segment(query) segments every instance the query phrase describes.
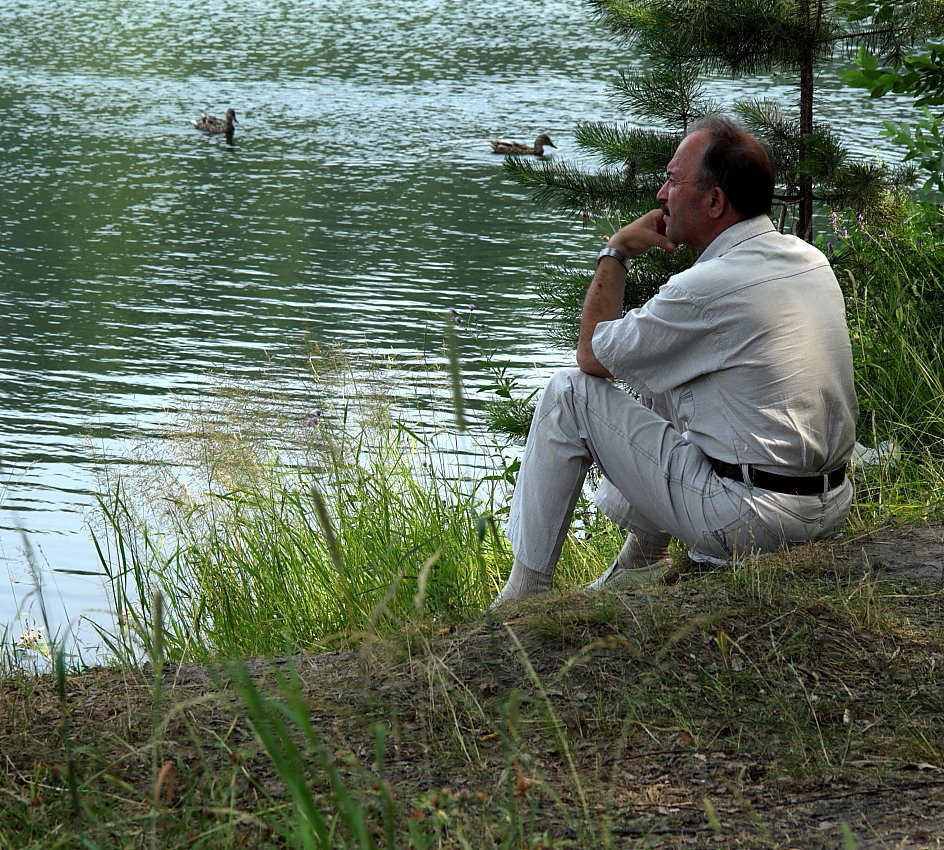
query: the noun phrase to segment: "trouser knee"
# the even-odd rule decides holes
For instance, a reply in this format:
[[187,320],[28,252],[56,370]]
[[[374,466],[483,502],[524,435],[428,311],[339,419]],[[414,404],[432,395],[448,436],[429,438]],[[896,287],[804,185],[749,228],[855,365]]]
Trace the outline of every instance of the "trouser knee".
[[587,396],[586,386],[588,382],[605,380],[605,379],[590,375],[575,367],[558,370],[553,374],[546,384],[539,408],[558,404],[561,398],[569,396],[575,392],[582,396]]

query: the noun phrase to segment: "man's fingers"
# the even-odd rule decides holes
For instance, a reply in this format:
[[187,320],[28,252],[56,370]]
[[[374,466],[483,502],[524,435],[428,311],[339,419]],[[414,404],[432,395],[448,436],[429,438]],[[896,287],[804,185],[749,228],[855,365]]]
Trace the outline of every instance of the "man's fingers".
[[663,211],[659,209],[654,209],[628,224],[615,233],[608,243],[628,256],[638,256],[653,247],[658,247],[670,253],[678,247],[676,243],[669,240],[665,235],[665,220]]

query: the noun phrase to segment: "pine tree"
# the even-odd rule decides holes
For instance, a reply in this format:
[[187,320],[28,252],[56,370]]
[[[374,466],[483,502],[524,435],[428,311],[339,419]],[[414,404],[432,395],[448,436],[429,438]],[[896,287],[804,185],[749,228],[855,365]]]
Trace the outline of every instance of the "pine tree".
[[915,39],[938,35],[944,25],[944,4],[939,0],[912,0],[880,3],[858,0],[707,0],[588,0],[600,19],[616,33],[623,34],[646,54],[733,77],[777,71],[795,76],[799,107],[796,118],[786,119],[780,109],[744,103],[742,111],[758,129],[795,147],[786,162],[777,163],[788,166],[786,192],[780,199],[784,205],[797,204],[796,233],[805,237],[810,236],[817,184],[826,186],[823,199],[835,203],[861,202],[876,190],[868,185],[869,172],[848,164],[841,146],[829,130],[814,121],[815,71],[838,53],[850,53],[862,45],[886,59],[897,59]]
[[[768,100],[738,100],[732,109],[743,123],[769,145],[777,168],[776,212],[780,227],[812,240],[813,211],[818,205],[873,216],[892,189],[913,183],[914,170],[854,160],[833,130],[815,117],[816,75],[833,57],[865,47],[884,59],[895,62],[916,39],[928,39],[944,31],[944,0],[622,0],[586,0],[597,20],[647,59],[647,73],[622,73],[610,91],[617,107],[631,118],[623,124],[585,123],[574,128],[577,145],[599,158],[602,167],[593,174],[559,161],[536,162],[510,158],[505,168],[516,181],[532,188],[537,202],[594,220],[608,231],[652,208],[668,161],[693,119],[719,111],[698,81],[704,73],[731,76],[777,72],[794,80],[798,98],[789,106]],[[562,319],[556,337],[569,343],[575,341],[575,316],[588,274],[559,269],[541,293],[550,311]],[[627,287],[626,306],[638,306],[674,271],[692,262],[692,254],[679,251],[669,257],[650,251],[634,266]]]

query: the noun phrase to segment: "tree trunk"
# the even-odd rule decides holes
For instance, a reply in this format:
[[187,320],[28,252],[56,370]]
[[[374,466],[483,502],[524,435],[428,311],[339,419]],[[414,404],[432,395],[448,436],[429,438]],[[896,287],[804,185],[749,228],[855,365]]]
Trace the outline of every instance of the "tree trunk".
[[[801,0],[801,16],[806,21],[807,43],[801,61],[799,84],[799,112],[801,143],[801,161],[807,156],[809,138],[813,131],[814,61],[822,10],[822,0]],[[813,181],[810,172],[801,171],[799,177],[799,202],[796,234],[807,241],[812,241],[813,194]]]
[[[801,159],[806,157],[809,137],[813,129],[813,74],[812,59],[801,68],[800,83],[800,122],[801,144]],[[799,173],[799,203],[796,235],[809,241],[812,237],[813,190],[813,180],[808,170],[804,169]]]

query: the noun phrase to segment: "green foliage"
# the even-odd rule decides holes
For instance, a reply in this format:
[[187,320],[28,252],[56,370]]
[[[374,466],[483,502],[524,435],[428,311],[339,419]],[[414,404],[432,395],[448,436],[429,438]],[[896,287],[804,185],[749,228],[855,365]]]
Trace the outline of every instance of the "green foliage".
[[[277,415],[286,412],[282,398],[250,400],[234,394],[235,403],[220,410],[209,404],[171,426],[161,443],[174,449],[175,464],[139,465],[136,475],[118,480],[99,499],[105,526],[95,536],[117,618],[113,628],[98,627],[107,652],[128,664],[147,657],[157,666],[188,660],[253,656],[352,645],[368,635],[390,635],[420,622],[455,621],[479,614],[501,586],[511,555],[501,530],[519,461],[503,456],[505,447],[488,438],[474,448],[467,432],[458,444],[440,432],[423,434],[392,418],[390,409],[371,399],[366,377],[354,409],[324,409],[310,428],[300,431],[293,415],[280,431]],[[578,528],[565,545],[560,574],[590,577],[619,542],[600,533],[600,525],[612,525],[581,501]],[[486,353],[496,380],[484,389],[515,405],[520,430],[531,420],[530,395],[521,399],[517,382]],[[476,474],[456,464],[456,458],[474,459]]]
[[[774,129],[763,120],[751,126],[772,145],[784,189],[777,195],[784,207],[798,206],[797,234],[806,235],[813,204],[827,200],[833,204],[847,180],[841,175],[849,160],[838,139],[825,127],[816,123],[813,112],[815,70],[839,51],[847,51],[866,43],[886,56],[896,56],[912,38],[938,32],[944,27],[944,5],[928,1],[908,10],[897,8],[908,4],[825,3],[820,0],[793,0],[773,4],[760,0],[726,0],[722,8],[686,0],[640,0],[636,2],[591,0],[591,4],[604,21],[659,61],[671,61],[692,71],[712,71],[733,76],[776,71],[795,75],[800,107],[791,122],[778,121]],[[895,182],[896,175],[873,171],[873,195],[879,187]],[[856,195],[840,199],[839,206],[854,205]],[[817,184],[826,188],[826,195],[816,189]]]
[[932,47],[927,54],[903,58],[899,71],[879,67],[878,58],[866,49],[861,47],[856,56],[857,70],[851,70],[843,73],[843,78],[849,85],[869,89],[871,96],[877,98],[889,93],[904,94],[915,97],[915,106],[936,105],[944,104],[944,54],[940,45]]
[[[665,180],[665,165],[670,160],[681,137],[681,133],[673,134],[636,127],[631,124],[581,123],[575,126],[575,139],[580,147],[595,154],[606,164],[620,167],[620,178],[632,193],[633,203],[645,202],[650,204],[655,191]],[[639,200],[636,194],[653,188],[653,195]],[[547,162],[543,164],[550,174],[554,172],[555,163]]]
[[[579,335],[579,323],[582,304],[593,275],[592,270],[572,269],[558,266],[548,268],[546,276],[539,286],[538,292],[541,300],[542,311],[551,318],[549,333],[553,341],[568,349],[575,350]],[[633,293],[632,297],[639,297],[639,293]],[[642,263],[633,268],[640,268]]]
[[851,51],[860,43],[888,58],[898,56],[918,36],[941,27],[944,5],[938,0],[832,0],[784,0],[774,3],[764,0],[727,0],[722,4],[708,4],[692,0],[589,0],[590,6],[618,31],[636,35],[647,52],[703,62],[708,69],[735,75],[767,72],[777,68],[795,71],[833,55],[836,51]]
[[822,243],[845,287],[861,412],[859,431],[861,438],[875,444],[891,440],[903,452],[944,458],[944,376],[939,367],[944,344],[944,222],[938,209],[911,206],[910,215],[886,229],[863,222],[849,228],[840,217],[833,216],[833,235]]
[[846,71],[842,76],[848,85],[868,89],[872,97],[881,97],[891,92],[915,98],[915,105],[923,116],[909,125],[886,122],[883,134],[906,150],[905,161],[913,161],[928,175],[922,187],[925,192],[933,186],[944,191],[944,140],[941,135],[941,124],[944,114],[935,115],[928,107],[944,105],[944,48],[936,44],[925,54],[903,58],[897,70],[879,67],[878,58],[863,47],[856,56],[857,70]]
[[[688,64],[674,60],[658,61],[645,77],[622,71],[611,89],[611,97],[621,112],[634,112],[646,120],[684,135],[692,121],[701,116],[719,111],[719,105],[707,96],[703,86],[699,83],[700,69],[694,64]],[[632,131],[628,130],[625,136],[632,146],[622,154],[621,160],[629,160],[646,150],[646,134],[658,142],[661,154],[665,153],[665,135],[643,130],[638,131],[643,137],[638,143],[633,140]],[[581,132],[579,126],[575,135],[581,140]]]
[[822,15],[811,24],[803,11],[803,4],[796,2],[771,3],[766,0],[726,0],[722,5],[701,3],[694,0],[589,0],[589,4],[603,21],[615,31],[633,38],[645,53],[660,57],[672,57],[687,63],[699,62],[705,71],[725,73],[734,76],[766,72],[774,68],[797,69],[805,63],[811,50],[822,58],[842,32],[835,16]]

